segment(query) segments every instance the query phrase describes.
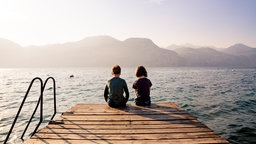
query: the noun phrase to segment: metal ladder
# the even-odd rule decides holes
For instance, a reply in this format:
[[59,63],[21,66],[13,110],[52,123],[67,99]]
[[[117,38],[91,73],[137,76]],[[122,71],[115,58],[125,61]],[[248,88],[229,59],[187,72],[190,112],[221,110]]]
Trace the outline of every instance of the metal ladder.
[[52,121],[56,114],[56,86],[55,79],[53,77],[49,77],[44,81],[44,84],[42,79],[38,77],[35,77],[31,82],[29,86],[21,104],[15,118],[11,127],[8,133],[4,142],[4,144],[6,144],[10,136],[18,118],[21,111],[29,93],[31,88],[36,80],[38,80],[40,83],[40,94],[39,98],[37,102],[37,104],[30,118],[30,119],[27,124],[26,127],[23,132],[21,136],[21,138],[24,142],[24,139],[23,138],[34,116],[37,111],[39,104],[40,106],[40,118],[38,123],[32,134],[32,137],[35,134],[41,124],[43,120],[43,93],[45,89],[45,87],[47,83],[50,79],[53,81],[53,86],[54,104],[54,111],[52,116],[50,120],[50,122]]

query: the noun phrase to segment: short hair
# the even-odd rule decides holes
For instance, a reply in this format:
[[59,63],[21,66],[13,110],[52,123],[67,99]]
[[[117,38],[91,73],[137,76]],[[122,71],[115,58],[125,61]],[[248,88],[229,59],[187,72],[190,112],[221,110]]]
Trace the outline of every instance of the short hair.
[[136,77],[140,77],[143,76],[147,77],[147,72],[144,66],[138,66],[136,70]]
[[114,65],[112,68],[112,73],[115,74],[121,74],[121,67],[118,65]]

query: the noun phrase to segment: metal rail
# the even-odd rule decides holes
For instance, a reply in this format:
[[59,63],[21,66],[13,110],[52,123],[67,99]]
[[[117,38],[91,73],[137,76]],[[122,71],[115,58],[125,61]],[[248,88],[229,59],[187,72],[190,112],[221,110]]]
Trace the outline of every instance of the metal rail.
[[35,77],[31,82],[25,95],[17,113],[12,125],[4,142],[4,144],[6,144],[13,129],[15,125],[21,111],[29,93],[31,88],[36,80],[39,80],[40,84],[40,94],[39,98],[37,102],[37,104],[32,114],[28,123],[21,136],[21,139],[24,140],[23,137],[25,134],[34,116],[37,111],[39,105],[40,103],[40,118],[38,123],[35,129],[32,134],[33,135],[34,135],[41,124],[43,120],[43,94],[45,87],[47,83],[50,79],[53,81],[53,86],[54,104],[54,112],[51,118],[52,121],[53,119],[56,114],[56,86],[55,79],[53,77],[49,77],[45,80],[44,84],[42,79],[38,77]]

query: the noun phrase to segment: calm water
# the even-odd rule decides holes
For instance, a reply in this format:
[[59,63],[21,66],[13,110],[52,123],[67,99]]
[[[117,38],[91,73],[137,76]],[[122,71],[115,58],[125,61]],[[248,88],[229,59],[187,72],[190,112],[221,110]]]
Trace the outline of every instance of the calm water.
[[[151,93],[153,102],[173,102],[185,109],[190,113],[216,132],[222,137],[233,143],[245,144],[246,143],[256,143],[256,69],[237,69],[215,68],[148,68],[148,73],[153,85]],[[111,68],[62,68],[54,69],[49,68],[47,69],[0,69],[0,142],[3,142],[8,132],[23,98],[31,81],[35,77],[41,77],[45,79],[50,76],[56,78],[57,92],[57,112],[63,112],[77,103],[105,103],[103,97],[103,93],[106,80],[111,78]],[[10,143],[21,143],[20,136],[29,117],[39,95],[39,86],[37,82],[32,88],[26,103],[19,119],[10,138]],[[134,73],[136,68],[123,68],[121,77],[125,79],[128,85],[131,96],[129,102],[132,103],[134,99],[134,92],[131,86],[135,78]],[[44,102],[48,105],[44,109],[48,120],[52,111],[52,103],[53,97],[51,80],[46,87]],[[34,128],[38,121],[34,120],[29,131],[30,133]],[[74,78],[69,78],[70,75],[74,75]],[[29,137],[28,133],[25,138]],[[38,112],[35,117],[38,117]]]

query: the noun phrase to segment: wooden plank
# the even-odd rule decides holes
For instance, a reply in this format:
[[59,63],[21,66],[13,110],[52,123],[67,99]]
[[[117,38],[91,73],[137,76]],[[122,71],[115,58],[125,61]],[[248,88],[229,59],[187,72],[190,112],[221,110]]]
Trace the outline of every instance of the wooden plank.
[[86,105],[82,104],[78,104],[67,111],[67,112],[86,113],[113,113],[117,114],[119,113],[123,114],[127,113],[129,114],[134,112],[135,113],[151,112],[183,112],[188,113],[173,103],[168,103],[168,105],[165,104],[167,103],[156,103],[158,104],[153,104],[149,107],[138,107],[133,104],[129,105],[127,106],[129,107],[119,108],[118,109],[109,107],[107,105],[101,104],[90,104]]
[[160,132],[159,129],[150,129],[150,131],[145,131],[145,129],[126,129],[128,128],[120,129],[116,129],[112,127],[112,129],[91,129],[87,128],[83,129],[60,129],[46,128],[41,130],[40,133],[50,133],[54,131],[56,133],[82,133],[84,134],[89,133],[93,133],[97,134],[98,133],[102,134],[103,133],[107,134],[111,133],[111,134],[115,133],[119,134],[123,133],[127,134],[142,133],[148,134],[147,133],[182,133],[182,132],[186,133],[191,132],[189,133],[198,132],[207,132],[211,131],[210,129],[206,128],[191,128],[193,127],[187,128],[180,128],[164,129],[162,128]]
[[142,125],[135,125],[125,124],[113,125],[107,124],[109,125],[103,124],[81,124],[77,125],[69,124],[61,124],[57,125],[51,124],[47,126],[46,127],[46,128],[55,129],[136,129],[162,129],[181,128],[200,127],[204,127],[204,125],[200,123],[192,125],[179,124],[165,125],[167,124],[162,124],[146,125],[148,126]]
[[48,134],[50,133],[39,133],[35,134],[35,137],[31,138],[50,139],[58,139],[77,140],[103,140],[101,139],[108,140],[154,140],[173,139],[190,139],[209,138],[218,138],[218,136],[212,133],[209,133],[206,132],[202,133],[174,133],[168,134],[170,133],[154,134],[143,134],[145,133],[139,134],[98,134],[90,133],[92,134],[73,133],[59,134],[58,132],[57,136],[55,133]]
[[190,120],[182,119],[184,120],[179,119],[181,120],[167,120],[163,121],[157,120],[139,120],[135,121],[127,120],[118,121],[112,120],[113,121],[96,120],[92,121],[86,120],[88,121],[82,120],[64,120],[64,123],[66,124],[83,125],[81,124],[96,125],[107,125],[105,124],[116,125],[128,124],[137,125],[154,125],[165,124],[167,125],[171,123],[172,124],[177,124],[192,125],[200,123],[199,121],[195,119],[196,120]]
[[191,139],[177,139],[161,140],[85,140],[87,139],[81,140],[75,140],[57,139],[41,139],[37,138],[39,139],[30,139],[28,143],[27,141],[26,144],[116,144],[114,143],[121,144],[156,144],[160,143],[167,144],[206,144],[226,144],[227,142],[218,138],[209,138]]
[[228,143],[227,141],[221,138],[214,132],[195,118],[173,103],[156,103],[149,107],[140,107],[133,104],[123,108],[111,108],[104,104],[78,104],[61,115],[57,120],[59,122],[63,122],[63,124],[50,124],[36,133],[35,135],[25,142],[25,144],[30,143],[57,143],[108,143],[140,144],[147,143],[151,144],[156,143],[210,143]]
[[143,119],[144,120],[163,120],[161,121],[170,120],[179,120],[186,119],[184,120],[191,119],[195,119],[194,117],[187,115],[131,115],[133,116],[127,115],[117,115],[119,116],[113,115],[107,115],[101,116],[103,115],[93,116],[90,115],[86,116],[87,115],[83,116],[78,115],[68,116],[65,115],[61,117],[66,120],[82,120],[86,121],[88,120],[93,121],[98,120],[115,121],[129,120],[134,121]]

